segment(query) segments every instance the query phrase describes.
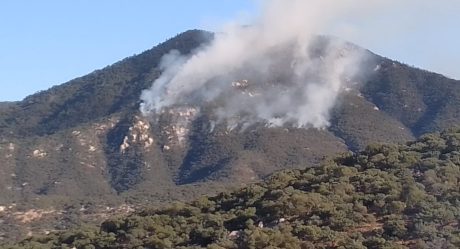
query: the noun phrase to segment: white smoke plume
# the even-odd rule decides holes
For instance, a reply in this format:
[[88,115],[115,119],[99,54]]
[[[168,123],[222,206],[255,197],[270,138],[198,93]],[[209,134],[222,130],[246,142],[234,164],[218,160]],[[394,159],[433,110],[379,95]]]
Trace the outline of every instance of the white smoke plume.
[[153,84],[151,88],[142,93],[141,112],[147,116],[155,116],[170,108],[190,106],[200,109],[209,108],[216,123],[226,123],[229,127],[236,126],[244,127],[256,123],[263,123],[268,126],[292,125],[298,127],[307,127],[324,128],[329,124],[329,111],[334,105],[342,89],[350,84],[349,79],[359,72],[358,67],[364,52],[336,38],[328,39],[318,36],[322,31],[333,29],[337,20],[351,14],[354,0],[268,0],[265,5],[261,14],[251,26],[228,25],[220,32],[216,34],[213,41],[207,46],[189,56],[184,56],[175,50],[164,56],[161,64],[162,74]]

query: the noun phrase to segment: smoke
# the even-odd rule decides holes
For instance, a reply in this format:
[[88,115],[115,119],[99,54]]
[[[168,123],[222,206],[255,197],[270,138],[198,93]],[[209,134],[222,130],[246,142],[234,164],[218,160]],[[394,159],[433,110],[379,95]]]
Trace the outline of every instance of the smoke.
[[146,116],[154,117],[172,108],[191,106],[208,112],[216,123],[226,123],[228,127],[246,127],[255,123],[262,123],[268,126],[277,126],[290,125],[298,127],[308,127],[323,128],[329,125],[329,114],[342,90],[352,84],[351,80],[359,71],[359,64],[364,55],[363,51],[336,38],[329,38],[318,36],[322,31],[334,29],[337,21],[351,14],[354,0],[335,1],[331,0],[270,0],[265,2],[262,13],[250,26],[231,24],[224,27],[223,31],[216,34],[211,44],[188,56],[181,55],[178,51],[172,51],[163,57],[160,67],[163,73],[153,84],[151,88],[142,93],[141,111]]

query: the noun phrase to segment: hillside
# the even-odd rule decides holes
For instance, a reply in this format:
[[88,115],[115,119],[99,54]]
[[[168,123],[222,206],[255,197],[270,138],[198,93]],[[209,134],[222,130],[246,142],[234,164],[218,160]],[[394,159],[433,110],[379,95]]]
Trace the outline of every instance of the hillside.
[[165,208],[146,209],[127,216],[114,217],[103,222],[100,228],[87,227],[65,232],[30,238],[17,245],[5,248],[200,248],[456,248],[460,247],[460,208],[458,204],[460,200],[460,129],[425,135],[418,140],[404,145],[373,145],[358,153],[344,155],[323,161],[319,167],[311,167],[301,170],[286,170],[276,173],[261,183],[251,185],[233,192],[224,192],[212,197],[202,197],[190,203],[175,203]]
[[[106,207],[115,208],[123,204],[134,206],[143,203],[162,204],[174,200],[190,200],[202,194],[213,194],[232,186],[240,186],[257,181],[278,170],[303,168],[307,165],[318,165],[324,157],[350,151],[357,151],[372,143],[384,143],[405,142],[426,132],[448,128],[460,122],[460,82],[437,74],[417,69],[377,55],[356,46],[351,47],[365,51],[368,58],[362,66],[360,76],[351,80],[356,87],[344,90],[332,112],[331,126],[324,130],[287,127],[270,127],[255,125],[243,131],[231,130],[223,125],[214,127],[205,110],[198,115],[193,107],[173,108],[156,123],[143,116],[139,110],[141,92],[149,87],[162,73],[159,64],[163,55],[174,49],[188,55],[214,38],[212,33],[192,29],[138,55],[132,56],[105,68],[30,96],[21,101],[0,105],[0,203],[1,207],[13,207],[8,211],[22,215],[31,210],[45,210],[52,209],[61,214],[70,207],[93,206],[95,214]],[[22,223],[13,217],[1,218],[9,224],[3,230],[26,232],[40,224],[40,219]],[[53,220],[48,226],[64,226],[60,220]],[[66,219],[65,226],[75,225],[77,219]],[[269,77],[289,77],[279,71]],[[317,40],[320,45],[328,42],[328,38],[323,37]]]

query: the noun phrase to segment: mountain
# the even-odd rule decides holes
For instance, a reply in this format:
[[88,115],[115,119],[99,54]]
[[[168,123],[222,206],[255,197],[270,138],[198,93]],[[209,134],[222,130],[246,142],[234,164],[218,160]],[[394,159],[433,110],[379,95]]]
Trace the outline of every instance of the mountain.
[[5,248],[295,248],[460,248],[460,208],[458,204],[460,197],[460,129],[440,133],[422,136],[419,140],[402,145],[373,145],[358,153],[350,153],[331,159],[323,161],[321,165],[300,170],[285,170],[274,174],[261,183],[251,185],[232,192],[227,191],[212,197],[204,196],[190,203],[177,202],[164,208],[150,208],[128,215],[107,219],[99,227],[81,227],[74,230],[33,237]]
[[[198,115],[194,107],[176,108],[163,115],[157,124],[139,113],[140,95],[162,74],[159,64],[163,56],[173,49],[189,54],[213,40],[213,33],[191,29],[147,51],[45,91],[39,92],[20,101],[0,105],[0,206],[9,207],[22,214],[33,208],[43,210],[53,207],[57,213],[66,208],[83,206],[112,207],[127,203],[131,205],[142,203],[162,204],[172,200],[190,200],[199,195],[216,193],[232,186],[238,186],[259,180],[278,170],[301,168],[307,165],[318,165],[323,158],[349,151],[357,151],[372,143],[402,143],[428,132],[448,128],[460,122],[460,82],[437,74],[417,69],[366,51],[367,57],[362,69],[364,76],[354,79],[359,87],[345,90],[333,110],[330,128],[321,130],[300,128],[255,126],[243,131],[230,130],[220,126],[210,129],[212,125],[207,115]],[[18,227],[34,226],[32,221]],[[321,37],[320,43],[328,40]],[[176,125],[177,121],[185,125]]]

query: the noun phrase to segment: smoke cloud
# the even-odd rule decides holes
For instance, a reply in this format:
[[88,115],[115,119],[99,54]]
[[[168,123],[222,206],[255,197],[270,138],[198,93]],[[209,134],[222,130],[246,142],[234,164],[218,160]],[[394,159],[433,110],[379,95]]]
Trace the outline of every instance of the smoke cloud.
[[172,108],[191,107],[208,112],[216,123],[225,123],[229,128],[238,127],[243,128],[256,123],[262,123],[268,126],[278,126],[289,125],[299,127],[308,127],[323,128],[328,126],[329,114],[342,90],[353,84],[352,78],[359,72],[359,65],[365,53],[360,49],[336,38],[317,36],[325,30],[332,30],[340,18],[344,18],[354,11],[350,8],[356,0],[335,1],[331,0],[268,0],[263,7],[262,14],[249,26],[230,24],[224,27],[223,31],[216,34],[212,42],[191,55],[185,56],[176,51],[172,51],[163,57],[160,67],[163,73],[153,84],[151,88],[142,93],[141,111],[145,116],[154,117]]

